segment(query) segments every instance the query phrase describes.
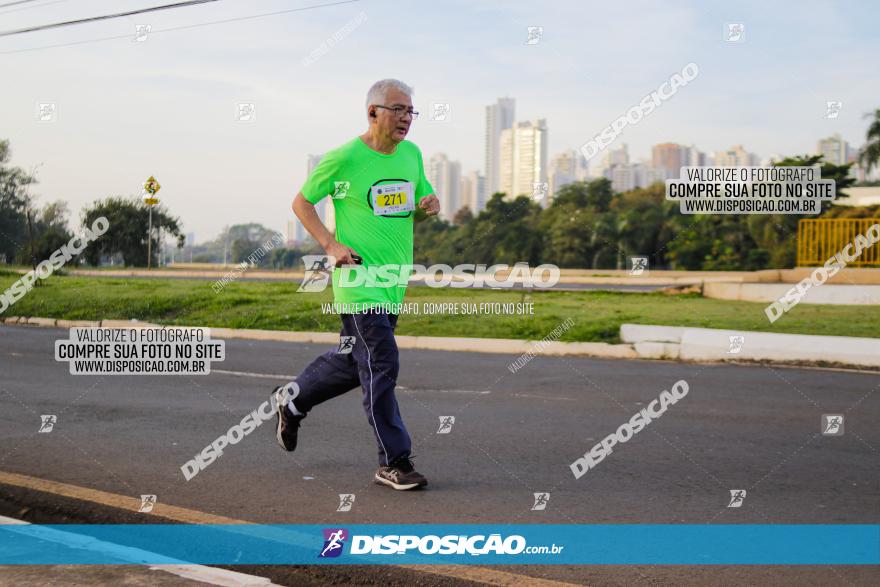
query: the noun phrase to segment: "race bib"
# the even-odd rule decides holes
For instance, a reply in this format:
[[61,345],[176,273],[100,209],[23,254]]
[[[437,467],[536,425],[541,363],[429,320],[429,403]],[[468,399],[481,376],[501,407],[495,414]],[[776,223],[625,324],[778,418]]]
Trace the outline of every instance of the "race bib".
[[413,211],[415,202],[414,190],[412,182],[402,182],[398,183],[390,183],[379,185],[375,185],[371,187],[371,201],[373,206],[374,214],[384,216],[404,212]]

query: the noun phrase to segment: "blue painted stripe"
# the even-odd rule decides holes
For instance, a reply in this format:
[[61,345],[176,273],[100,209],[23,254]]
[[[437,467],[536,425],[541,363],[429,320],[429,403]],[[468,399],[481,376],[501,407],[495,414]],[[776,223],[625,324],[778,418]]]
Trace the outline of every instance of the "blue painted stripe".
[[[134,559],[143,564],[178,562],[201,564],[539,564],[621,565],[634,564],[672,565],[880,565],[880,525],[408,525],[348,525],[335,527],[314,525],[192,525],[165,524],[77,525],[0,525],[0,564],[123,564]],[[498,544],[512,549],[556,546],[558,552],[498,552],[492,549]],[[449,550],[450,554],[420,552],[418,545]],[[327,540],[325,536],[342,529],[342,540]],[[319,557],[322,550],[334,556]],[[402,542],[400,536],[411,536]]]

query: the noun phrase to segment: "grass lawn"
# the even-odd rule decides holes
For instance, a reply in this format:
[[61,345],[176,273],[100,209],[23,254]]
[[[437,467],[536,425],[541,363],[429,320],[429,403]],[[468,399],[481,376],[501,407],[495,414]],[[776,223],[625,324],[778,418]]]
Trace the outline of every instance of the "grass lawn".
[[[402,314],[396,333],[406,335],[541,339],[568,317],[575,323],[559,339],[565,341],[619,342],[619,326],[624,323],[684,326],[792,333],[869,337],[880,337],[880,310],[867,306],[835,306],[800,304],[771,326],[762,310],[766,304],[701,298],[698,294],[668,295],[659,293],[577,292],[523,292],[417,287],[409,287],[406,302],[424,303],[533,303],[534,315]],[[132,318],[161,324],[297,331],[339,331],[339,316],[322,313],[321,304],[333,302],[330,290],[320,293],[297,293],[297,282],[231,282],[219,293],[214,293],[208,280],[73,277],[55,274],[44,281],[0,315],[89,320]],[[20,276],[0,271],[0,291],[4,291]]]

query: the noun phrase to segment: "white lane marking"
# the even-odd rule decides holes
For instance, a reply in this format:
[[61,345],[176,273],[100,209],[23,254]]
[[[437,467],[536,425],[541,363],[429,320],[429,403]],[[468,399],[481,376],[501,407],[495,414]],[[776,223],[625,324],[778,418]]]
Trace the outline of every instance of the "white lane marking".
[[237,572],[224,569],[199,565],[151,565],[149,569],[163,571],[184,578],[204,582],[223,587],[269,587],[278,585],[267,578]]
[[576,401],[576,398],[560,397],[556,397],[544,396],[528,394],[518,393],[514,393],[513,396],[516,397],[554,401]]
[[[800,365],[777,364],[770,365],[775,368],[799,369],[825,371],[839,372],[856,373],[876,375],[880,375],[880,371],[853,368],[839,367],[829,367]],[[745,362],[741,365],[748,365],[750,364]],[[741,363],[732,363],[736,365]]]
[[[151,564],[148,569],[163,571],[184,578],[222,587],[269,587],[277,585],[267,578],[202,565],[188,564]],[[146,566],[142,561],[147,558],[155,559],[156,555],[142,549],[130,548],[65,531],[61,531],[53,528],[40,528],[38,534],[34,535],[29,531],[29,535],[41,540],[57,543],[71,548],[84,549],[100,552],[110,552],[114,558]],[[0,525],[32,525],[28,522],[0,515]],[[175,560],[168,557],[169,561]]]
[[[294,375],[280,374],[268,374],[228,370],[212,369],[212,373],[237,376],[270,379],[279,380],[294,381],[298,378]],[[472,390],[450,389],[411,389],[407,387],[398,385],[395,389],[396,391],[413,392],[461,393],[481,394],[479,395],[491,394],[490,390]]]
[[493,393],[489,390],[484,390],[480,391],[474,390],[442,389],[412,389],[402,386],[398,386],[394,389],[397,391],[402,391],[407,393],[418,392],[445,393],[454,393],[475,394],[484,395]]
[[284,379],[288,381],[296,380],[296,376],[292,375],[276,374],[264,374],[260,373],[236,371],[228,370],[212,369],[211,372],[214,373],[237,376],[258,378],[277,379]]

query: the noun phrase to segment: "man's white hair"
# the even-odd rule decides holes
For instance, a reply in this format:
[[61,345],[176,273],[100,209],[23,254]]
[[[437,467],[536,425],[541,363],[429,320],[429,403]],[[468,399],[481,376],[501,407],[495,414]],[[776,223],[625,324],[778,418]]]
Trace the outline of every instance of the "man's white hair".
[[367,93],[366,106],[368,107],[372,104],[384,105],[388,90],[393,88],[399,90],[411,98],[413,94],[413,89],[405,83],[395,79],[388,78],[379,81],[373,84]]

